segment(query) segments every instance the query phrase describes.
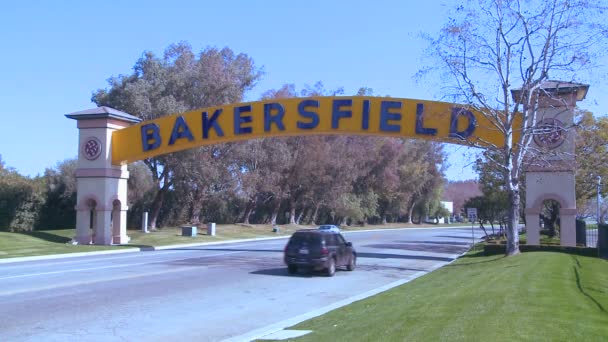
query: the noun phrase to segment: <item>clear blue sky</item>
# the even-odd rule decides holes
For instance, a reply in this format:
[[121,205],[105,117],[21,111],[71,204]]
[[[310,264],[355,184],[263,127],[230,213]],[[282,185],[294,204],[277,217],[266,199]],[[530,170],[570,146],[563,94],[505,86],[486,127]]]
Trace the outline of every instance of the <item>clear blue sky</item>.
[[[5,164],[25,175],[34,176],[63,160],[77,156],[77,130],[75,121],[65,118],[65,114],[95,107],[90,101],[93,90],[107,87],[106,80],[111,76],[130,73],[137,59],[147,50],[161,54],[170,43],[188,41],[196,52],[207,46],[228,47],[238,53],[247,53],[265,72],[263,78],[247,96],[247,100],[256,100],[263,91],[277,88],[286,83],[294,83],[298,89],[322,81],[327,89],[344,87],[346,95],[354,94],[362,86],[373,88],[375,94],[398,97],[440,100],[441,91],[430,85],[416,84],[412,76],[425,65],[421,54],[426,44],[419,36],[419,32],[436,33],[446,19],[446,13],[457,0],[434,1],[240,1],[33,1],[1,1],[0,8],[0,119],[0,154]],[[458,180],[476,177],[468,165],[472,161],[471,152],[462,147],[451,147],[450,168],[447,174],[449,179]],[[584,108],[608,112],[606,103],[598,103],[599,91],[592,86]]]

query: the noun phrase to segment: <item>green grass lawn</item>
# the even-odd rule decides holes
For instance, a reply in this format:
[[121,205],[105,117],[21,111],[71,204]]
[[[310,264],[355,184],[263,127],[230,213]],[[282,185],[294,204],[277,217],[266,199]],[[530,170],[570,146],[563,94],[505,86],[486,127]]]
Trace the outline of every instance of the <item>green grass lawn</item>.
[[112,246],[71,245],[67,244],[74,235],[74,229],[68,229],[64,230],[40,231],[29,233],[18,233],[0,232],[0,258],[22,257],[27,256],[85,252],[108,250],[113,250],[126,247]]
[[607,341],[608,334],[608,261],[595,258],[576,256],[563,253],[531,252],[512,257],[494,256],[488,257],[477,254],[470,254],[443,268],[396,288],[299,324],[288,329],[314,330],[297,341],[577,341]]
[[[289,236],[298,229],[313,228],[313,226],[295,225],[280,225],[278,233],[273,232],[271,225],[240,225],[216,225],[216,236],[206,235],[206,228],[199,228],[197,237],[189,237],[181,236],[181,228],[163,228],[147,233],[143,233],[139,230],[129,230],[128,234],[132,240],[127,245],[117,246],[73,245],[68,243],[75,234],[75,229],[38,231],[27,233],[20,233],[0,232],[0,258],[5,258],[56,254],[97,251],[122,249],[131,247],[146,248],[161,246],[211,242],[242,239],[283,236]],[[351,231],[367,229],[381,229],[403,227],[431,227],[436,226],[431,224],[423,225],[393,224],[383,225],[372,225],[343,227],[343,231]]]

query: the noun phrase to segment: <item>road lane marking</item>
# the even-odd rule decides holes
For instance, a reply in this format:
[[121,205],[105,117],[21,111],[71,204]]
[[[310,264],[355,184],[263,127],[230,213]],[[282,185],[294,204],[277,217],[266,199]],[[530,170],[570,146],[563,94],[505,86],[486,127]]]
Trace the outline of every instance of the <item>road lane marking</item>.
[[[129,252],[128,255],[113,257],[105,257],[101,254],[94,255],[75,255],[75,257],[80,257],[84,258],[89,257],[93,259],[81,260],[51,259],[38,260],[45,263],[36,263],[23,265],[24,264],[2,266],[3,270],[14,268],[20,269],[30,267],[39,267],[43,264],[46,266],[57,266],[83,263],[102,262],[112,260],[116,260],[133,258],[160,257],[170,254],[184,253],[193,251],[190,249],[184,249],[185,247],[173,247],[175,250],[169,248],[162,249],[158,249],[151,251]],[[247,245],[257,241],[252,241],[250,242],[236,242],[240,245],[232,246],[230,247],[233,248],[247,247]],[[200,245],[196,246],[192,246],[189,248],[201,247],[200,251],[211,250],[214,248],[206,248],[208,245]],[[209,245],[209,247],[219,248],[219,244]],[[157,252],[150,254],[141,252]],[[267,241],[271,243],[275,241]],[[228,244],[235,244],[233,243],[225,243]],[[172,246],[164,246],[168,247]],[[81,253],[73,253],[77,254]]]
[[100,278],[93,280],[72,282],[54,285],[43,286],[34,288],[21,289],[17,290],[11,291],[0,292],[0,297],[9,296],[31,292],[36,292],[74,286],[88,285],[97,283],[104,282],[119,280],[133,279],[140,278],[162,274],[181,272],[190,270],[195,269],[200,269],[200,267],[184,267],[176,269],[162,270],[152,272],[142,273],[134,275],[128,275],[116,277],[112,277]]
[[[14,279],[19,278],[32,277],[39,276],[43,276],[55,274],[69,273],[85,271],[101,270],[104,269],[119,268],[144,265],[156,263],[159,261],[147,261],[145,262],[135,263],[118,265],[114,265],[98,267],[91,267],[75,269],[47,272],[24,274],[17,275],[4,277],[0,277],[0,280]],[[219,256],[227,255],[232,254],[243,253],[247,251],[234,251],[232,252],[218,253],[214,254],[201,256],[197,256],[197,258],[203,258]]]

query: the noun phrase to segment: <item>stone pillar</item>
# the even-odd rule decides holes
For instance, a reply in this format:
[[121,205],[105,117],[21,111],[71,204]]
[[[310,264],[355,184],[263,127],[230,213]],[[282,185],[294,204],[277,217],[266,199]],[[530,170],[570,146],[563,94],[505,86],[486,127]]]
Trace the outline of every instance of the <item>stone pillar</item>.
[[[534,129],[533,138],[530,144],[530,149],[537,152],[530,154],[526,161],[525,175],[526,179],[526,206],[525,210],[526,220],[527,244],[540,245],[540,220],[539,216],[544,200],[556,200],[560,205],[560,228],[561,246],[576,246],[576,228],[575,224],[576,206],[575,179],[574,175],[575,151],[574,109],[577,102],[585,98],[589,85],[552,81],[546,81],[539,90],[539,107],[536,118],[529,118],[528,125]],[[521,91],[517,90],[512,93],[515,98],[521,97]]]
[[90,225],[90,212],[85,208],[80,210],[76,207],[76,216],[77,214],[76,221],[76,235],[73,240],[80,244],[88,244],[92,242],[92,231]]
[[539,222],[540,208],[526,208],[525,211],[526,224],[526,228],[527,244],[532,245],[540,245],[540,220]]
[[[75,241],[80,244],[86,244],[90,243],[108,245],[114,243],[125,243],[129,241],[126,232],[127,192],[127,182],[129,175],[126,165],[112,165],[112,132],[124,128],[142,120],[123,112],[107,107],[99,107],[66,115],[66,117],[77,120],[77,125],[79,132],[78,164],[76,169],[77,189],[77,216]],[[115,201],[119,202],[120,218],[116,223],[119,227],[111,227],[114,223],[112,217]]]

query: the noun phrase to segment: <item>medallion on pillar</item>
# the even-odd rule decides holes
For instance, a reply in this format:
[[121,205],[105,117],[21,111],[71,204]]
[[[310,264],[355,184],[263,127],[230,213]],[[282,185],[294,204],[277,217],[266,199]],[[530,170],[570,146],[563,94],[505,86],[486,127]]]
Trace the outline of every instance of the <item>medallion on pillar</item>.
[[101,155],[102,149],[102,143],[98,138],[94,137],[88,137],[85,141],[81,146],[82,154],[86,159],[92,161],[97,159]]
[[567,132],[564,127],[563,123],[557,119],[553,118],[545,118],[539,122],[536,126],[534,130],[533,137],[534,141],[538,146],[543,147],[549,149],[554,149],[562,145],[566,138]]

